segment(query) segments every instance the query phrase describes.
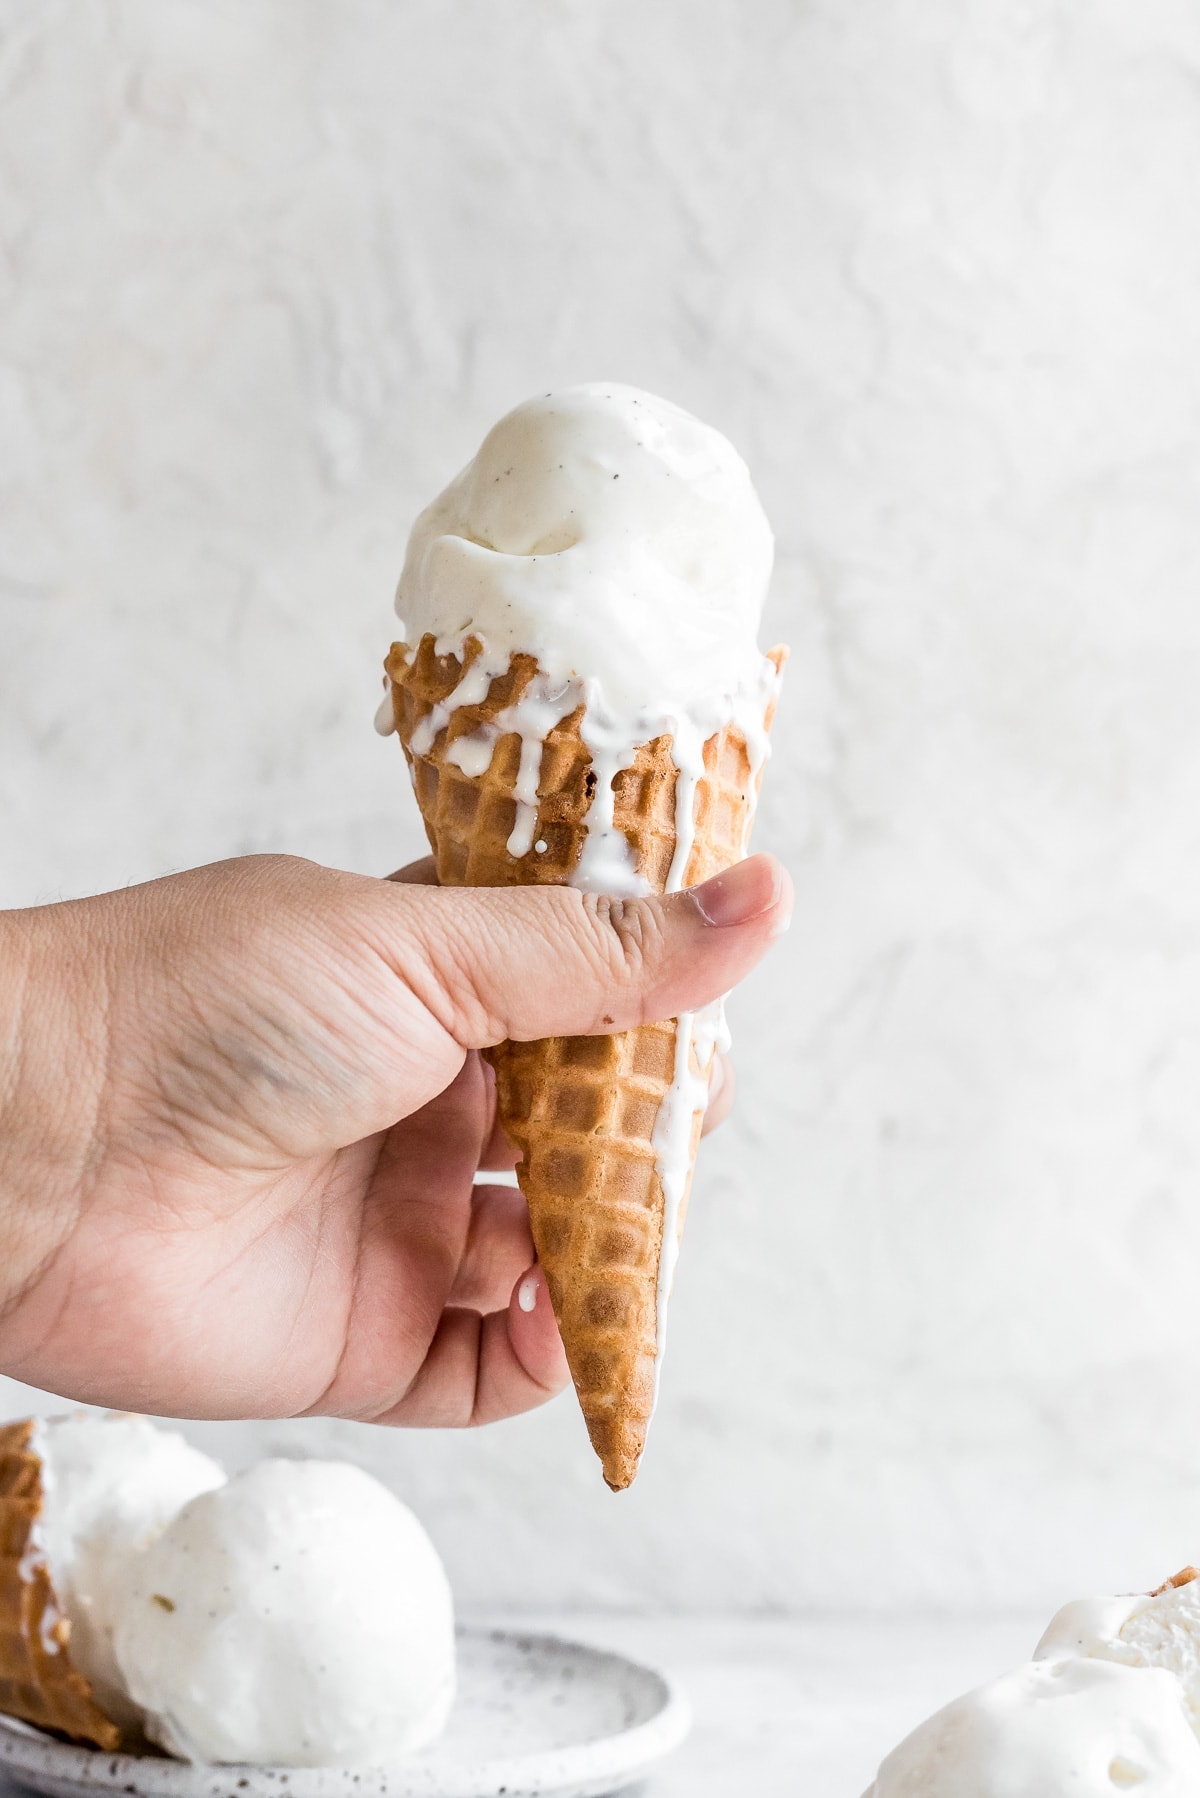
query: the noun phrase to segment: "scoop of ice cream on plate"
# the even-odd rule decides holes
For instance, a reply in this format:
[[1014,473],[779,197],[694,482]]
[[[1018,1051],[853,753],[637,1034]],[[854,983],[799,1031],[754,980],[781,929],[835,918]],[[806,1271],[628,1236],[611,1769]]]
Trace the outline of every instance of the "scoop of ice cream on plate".
[[116,1657],[131,1696],[144,1713],[149,1737],[185,1760],[297,1766],[386,1766],[430,1742],[445,1726],[454,1694],[454,1623],[449,1584],[434,1547],[414,1514],[377,1481],[353,1466],[330,1462],[266,1460],[186,1505],[135,1564],[115,1628]]
[[287,1766],[370,1766],[391,1764],[434,1738],[445,1723],[454,1695],[454,1620],[449,1585],[434,1546],[411,1511],[367,1473],[340,1463],[267,1460],[226,1482],[222,1469],[179,1437],[138,1418],[79,1416],[43,1424],[30,1420],[0,1428],[0,1711],[107,1749],[145,1737],[183,1760]]
[[61,1606],[70,1622],[70,1658],[89,1681],[100,1705],[120,1726],[138,1723],[114,1657],[112,1630],[132,1559],[152,1541],[186,1501],[224,1483],[225,1471],[176,1432],[157,1429],[145,1418],[130,1416],[107,1417],[81,1413],[37,1424],[30,1444],[41,1461],[44,1498],[40,1527],[41,1543]]
[[1069,1604],[1054,1617],[1028,1664],[955,1700],[919,1727],[885,1759],[868,1798],[1026,1798],[1108,1798],[1132,1790],[1145,1798],[1194,1798],[1200,1791],[1200,1581],[1191,1567],[1151,1595],[1089,1599]]
[[189,1499],[224,1482],[223,1470],[176,1433],[159,1430],[143,1418],[81,1414],[45,1421],[29,1419],[0,1427],[0,1709],[109,1747],[140,1721],[114,1660],[113,1625],[127,1582],[129,1564]]

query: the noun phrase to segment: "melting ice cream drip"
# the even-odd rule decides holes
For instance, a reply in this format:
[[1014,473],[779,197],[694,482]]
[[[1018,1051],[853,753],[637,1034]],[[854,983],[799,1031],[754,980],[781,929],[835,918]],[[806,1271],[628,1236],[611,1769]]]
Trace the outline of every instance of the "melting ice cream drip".
[[455,739],[446,749],[444,755],[445,761],[457,767],[469,778],[476,779],[481,777],[490,766],[498,735],[492,723],[484,723],[473,733]]
[[[51,1577],[50,1558],[44,1520],[39,1516],[30,1526],[25,1548],[18,1563],[18,1576],[23,1584],[32,1582],[39,1570]],[[43,1649],[48,1655],[57,1655],[60,1651],[64,1625],[68,1639],[70,1626],[54,1597],[45,1604],[40,1625],[40,1636]],[[40,1461],[43,1511],[53,1483],[53,1476],[46,1450],[46,1433],[44,1424],[38,1419],[31,1433],[28,1448]]]
[[722,999],[695,1012],[681,1014],[677,1021],[673,1081],[661,1104],[652,1139],[664,1200],[663,1228],[656,1299],[655,1401],[657,1397],[662,1361],[665,1349],[667,1314],[679,1249],[683,1208],[691,1170],[691,1148],[697,1113],[702,1115],[707,1105],[712,1062],[717,1051],[730,1046]]
[[725,696],[705,714],[679,713],[669,721],[673,758],[677,772],[675,795],[676,846],[665,891],[677,891],[683,887],[695,842],[697,794],[706,773],[704,752],[707,741],[727,728],[735,728],[744,739],[749,767],[746,810],[739,850],[745,856],[754,817],[762,771],[770,752],[766,721],[777,697],[780,675],[771,660],[764,658],[755,683]]
[[[746,818],[741,850],[745,853],[761,772],[770,750],[765,723],[780,677],[765,657],[753,686],[719,696],[690,711],[643,712],[633,718],[614,712],[597,680],[556,679],[539,670],[517,700],[472,732],[451,741],[444,758],[470,778],[480,778],[490,766],[498,741],[515,733],[522,744],[515,788],[516,818],[506,847],[518,859],[536,845],[543,752],[552,730],[581,707],[580,738],[589,752],[595,783],[579,860],[569,882],[579,889],[625,898],[649,895],[652,889],[638,868],[634,849],[615,821],[616,778],[633,765],[639,748],[661,736],[670,736],[676,772],[675,807],[676,844],[665,891],[681,890],[695,843],[697,793],[706,775],[704,748],[710,738],[733,725],[746,741],[750,772]],[[471,628],[459,638],[439,638],[435,652],[469,662],[468,637],[479,647],[457,686],[419,721],[410,738],[411,753],[426,757],[459,708],[482,702],[493,680],[508,674],[512,657],[496,656]]]
[[[18,1562],[18,1576],[23,1585],[32,1582],[40,1570],[50,1575],[49,1559],[44,1530],[40,1522],[35,1521],[30,1528],[25,1548]],[[69,1638],[70,1625],[53,1596],[45,1601],[40,1621],[39,1631],[42,1648],[49,1655],[57,1655],[61,1648],[61,1638],[65,1635]]]
[[516,803],[516,819],[506,847],[515,859],[529,853],[537,833],[540,783],[545,742],[553,729],[576,710],[580,702],[579,682],[555,682],[539,672],[533,679],[517,701],[499,714],[494,722],[495,740],[506,734],[518,734],[521,743],[520,762],[513,795]]
[[385,673],[384,680],[384,693],[374,717],[374,728],[380,735],[385,737],[394,733],[396,727],[395,720],[392,681]]

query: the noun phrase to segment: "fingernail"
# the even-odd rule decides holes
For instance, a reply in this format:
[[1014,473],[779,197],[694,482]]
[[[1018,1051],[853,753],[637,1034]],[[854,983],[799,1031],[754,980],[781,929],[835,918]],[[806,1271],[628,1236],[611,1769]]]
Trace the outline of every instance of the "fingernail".
[[537,1305],[539,1282],[539,1275],[536,1270],[524,1277],[520,1283],[517,1296],[520,1309],[528,1313],[532,1312]]
[[775,935],[787,927],[791,914],[791,899],[783,866],[771,856],[758,855],[738,864],[691,890],[691,896],[705,921],[711,925],[721,928],[745,924],[776,907],[781,906],[782,915],[776,926]]
[[714,1103],[724,1084],[726,1077],[723,1058],[719,1052],[714,1055],[709,1081],[708,1104]]

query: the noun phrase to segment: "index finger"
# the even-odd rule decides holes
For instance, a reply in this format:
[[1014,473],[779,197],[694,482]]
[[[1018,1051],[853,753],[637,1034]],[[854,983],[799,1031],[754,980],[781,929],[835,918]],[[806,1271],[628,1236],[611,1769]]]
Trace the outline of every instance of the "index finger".
[[430,855],[405,866],[386,877],[389,882],[400,884],[415,884],[427,886],[437,886],[438,882],[434,858]]

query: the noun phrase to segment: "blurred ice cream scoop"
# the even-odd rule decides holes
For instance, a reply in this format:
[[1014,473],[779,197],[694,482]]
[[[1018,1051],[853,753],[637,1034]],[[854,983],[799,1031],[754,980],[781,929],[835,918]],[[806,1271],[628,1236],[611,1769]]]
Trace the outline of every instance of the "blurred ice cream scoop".
[[224,1483],[224,1470],[175,1432],[160,1429],[142,1417],[79,1413],[38,1423],[29,1445],[40,1458],[43,1499],[37,1542],[45,1557],[60,1605],[70,1623],[70,1659],[89,1681],[101,1708],[118,1724],[131,1728],[138,1720],[115,1665],[112,1644],[114,1614],[123,1597],[131,1558],[155,1539],[162,1527],[191,1499]]
[[1200,1583],[1190,1568],[1151,1596],[1081,1600],[1060,1610],[1047,1629],[1030,1663],[957,1699],[920,1726],[884,1760],[868,1798],[1083,1798],[1111,1798],[1116,1791],[1134,1790],[1146,1798],[1195,1798],[1200,1792]]
[[128,1690],[145,1713],[147,1734],[171,1752],[193,1762],[358,1766],[385,1765],[430,1741],[444,1726],[454,1691],[454,1633],[450,1588],[435,1549],[415,1516],[377,1481],[347,1464],[275,1460],[262,1462],[186,1506],[137,1563],[116,1628],[116,1653]]
[[1200,1790],[1200,1745],[1185,1714],[1178,1682],[1167,1672],[1079,1660],[1030,1663],[954,1701],[923,1724],[885,1759],[867,1798],[1008,1798],[1111,1798],[1129,1788],[1148,1798],[1193,1798]]

